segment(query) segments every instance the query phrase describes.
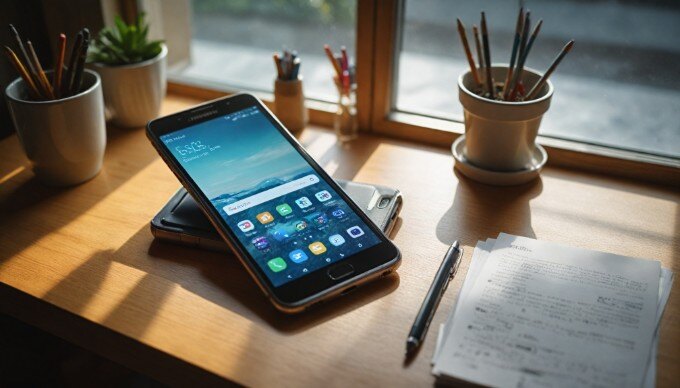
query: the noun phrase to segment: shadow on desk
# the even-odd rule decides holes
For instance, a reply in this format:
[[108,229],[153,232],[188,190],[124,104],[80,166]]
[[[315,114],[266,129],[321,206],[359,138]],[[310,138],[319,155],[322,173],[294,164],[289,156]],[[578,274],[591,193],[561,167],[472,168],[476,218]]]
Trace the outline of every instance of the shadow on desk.
[[[223,308],[253,321],[261,321],[281,332],[294,333],[303,331],[376,300],[394,291],[399,286],[399,278],[397,274],[366,284],[348,295],[328,302],[301,314],[291,315],[279,312],[268,300],[234,255],[226,253],[211,252],[173,244],[155,241],[148,228],[143,227],[119,249],[101,251],[90,258],[45,294],[44,299],[66,302],[65,308],[76,313],[84,311],[102,286],[113,263],[119,263],[138,269],[144,273],[122,301],[102,319],[102,324],[113,328],[124,322],[127,336],[141,337],[153,321],[158,310],[177,285]],[[138,306],[144,306],[141,312]]]
[[[522,185],[504,187],[487,185],[473,181],[454,170],[458,182],[452,204],[437,224],[436,233],[438,240],[449,245],[458,238],[462,245],[475,246],[479,239],[495,238],[500,232],[504,232],[532,238],[536,237],[531,222],[531,211],[529,203],[542,192],[542,182],[540,178]],[[474,218],[470,217],[474,213]]]
[[300,314],[286,314],[279,311],[272,305],[237,259],[233,254],[209,253],[194,249],[175,246],[161,241],[153,241],[149,249],[150,256],[167,264],[190,266],[197,270],[201,281],[196,283],[197,278],[185,279],[179,276],[172,280],[184,288],[242,316],[252,320],[256,317],[281,332],[295,333],[303,331],[374,301],[394,291],[399,286],[399,275],[395,274],[366,284],[347,295],[327,302]]
[[[30,169],[29,163],[25,158],[10,167],[13,171],[1,171],[0,180],[7,177],[0,185],[0,235],[12,236],[12,239],[3,245],[3,256],[0,260],[0,267],[4,260],[15,255],[50,233],[63,227],[94,206],[159,157],[144,138],[144,131],[109,128],[107,132],[107,146],[102,171],[91,180],[82,184],[66,188],[48,187],[38,181]],[[51,216],[41,216],[42,223],[27,222],[28,216],[33,213]],[[5,144],[6,147],[21,147],[16,138]],[[15,233],[17,229],[28,231],[31,233]],[[126,162],[121,163],[117,160],[134,160],[134,163]]]

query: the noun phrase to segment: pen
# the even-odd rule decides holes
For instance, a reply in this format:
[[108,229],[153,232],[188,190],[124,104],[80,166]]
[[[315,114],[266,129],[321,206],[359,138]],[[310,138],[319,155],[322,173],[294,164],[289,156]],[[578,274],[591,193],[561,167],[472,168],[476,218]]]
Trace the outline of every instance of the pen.
[[438,306],[442,296],[450,281],[455,275],[460,263],[462,255],[462,251],[458,241],[455,241],[448,250],[438,270],[427,294],[413,324],[406,342],[406,357],[412,355],[420,346],[426,334],[432,318]]

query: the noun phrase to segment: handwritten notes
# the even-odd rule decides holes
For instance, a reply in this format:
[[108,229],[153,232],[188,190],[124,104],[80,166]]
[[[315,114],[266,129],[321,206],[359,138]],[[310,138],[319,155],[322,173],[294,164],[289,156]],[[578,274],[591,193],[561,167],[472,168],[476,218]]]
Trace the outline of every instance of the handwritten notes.
[[650,355],[656,330],[672,280],[671,271],[661,269],[659,262],[567,247],[502,233],[497,239],[479,243],[475,249],[470,267],[456,306],[440,334],[433,361],[433,373],[443,379],[464,380],[484,385],[525,387],[602,386],[636,387],[653,385],[655,363]]

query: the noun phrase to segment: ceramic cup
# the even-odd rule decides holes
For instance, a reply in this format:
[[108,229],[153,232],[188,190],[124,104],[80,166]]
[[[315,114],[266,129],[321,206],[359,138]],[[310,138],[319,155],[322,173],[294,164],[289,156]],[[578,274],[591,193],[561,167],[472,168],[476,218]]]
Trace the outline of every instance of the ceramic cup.
[[58,186],[69,186],[89,180],[99,172],[102,165],[106,142],[106,133],[103,97],[100,78],[95,72],[86,69],[83,74],[82,87],[84,91],[74,96],[52,101],[30,101],[24,80],[20,78],[12,82],[5,90],[9,108],[19,139],[37,177],[46,184]]
[[[469,70],[458,78],[459,99],[464,109],[465,131],[465,156],[470,162],[478,167],[493,171],[517,171],[529,168],[533,157],[536,138],[543,114],[548,110],[553,93],[553,85],[549,80],[534,100],[523,102],[492,101],[479,96],[473,92],[477,87]],[[529,88],[535,84],[542,75],[536,71],[525,67],[522,79],[524,84]],[[505,80],[507,66],[492,66],[492,75],[495,80]]]
[[166,67],[167,47],[163,45],[161,53],[155,57],[146,61],[127,65],[110,66],[99,63],[88,64],[89,68],[96,71],[101,76],[107,116],[115,126],[130,128],[144,127],[148,121],[156,118],[160,112],[161,104],[166,94]]
[[274,87],[274,100],[275,98],[274,110],[275,114],[291,133],[297,136],[304,129],[308,122],[308,112],[305,106],[305,99],[303,89],[302,78],[294,80],[284,80],[276,79]]

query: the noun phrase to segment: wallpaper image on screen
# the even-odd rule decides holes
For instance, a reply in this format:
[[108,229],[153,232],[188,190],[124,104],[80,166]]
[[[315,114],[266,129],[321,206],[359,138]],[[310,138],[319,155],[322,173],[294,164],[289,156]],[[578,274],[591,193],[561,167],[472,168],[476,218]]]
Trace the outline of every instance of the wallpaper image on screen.
[[161,136],[162,141],[196,183],[273,284],[277,286],[336,262],[377,244],[380,240],[329,184],[323,181],[316,172],[285,138],[255,106],[241,111],[217,118]]

